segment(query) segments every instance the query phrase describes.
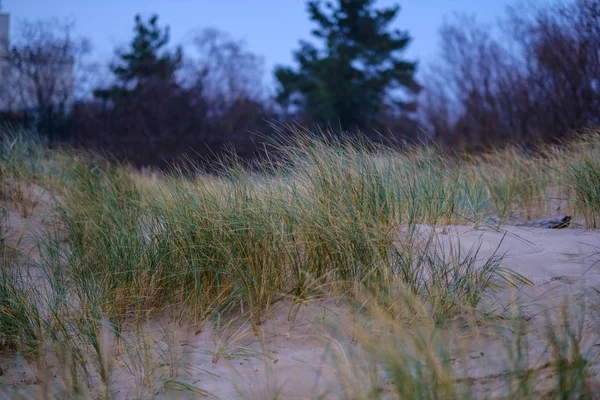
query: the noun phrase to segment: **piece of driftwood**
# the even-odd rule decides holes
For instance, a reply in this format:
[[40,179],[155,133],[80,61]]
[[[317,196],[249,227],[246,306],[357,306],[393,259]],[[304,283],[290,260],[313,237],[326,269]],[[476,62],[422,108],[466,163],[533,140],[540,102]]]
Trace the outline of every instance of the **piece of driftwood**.
[[571,216],[557,215],[559,216],[554,216],[550,218],[524,223],[518,224],[518,226],[528,226],[541,228],[552,229],[560,229],[567,228],[569,225],[571,220]]

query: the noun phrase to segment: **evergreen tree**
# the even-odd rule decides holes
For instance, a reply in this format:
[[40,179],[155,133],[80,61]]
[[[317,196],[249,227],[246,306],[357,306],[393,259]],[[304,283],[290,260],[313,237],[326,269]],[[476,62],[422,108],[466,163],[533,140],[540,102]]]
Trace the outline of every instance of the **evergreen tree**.
[[104,135],[115,137],[127,137],[145,144],[148,152],[158,152],[171,137],[180,138],[192,133],[191,120],[188,116],[193,112],[189,94],[176,80],[176,74],[182,63],[182,52],[179,47],[174,50],[168,49],[170,36],[168,27],[163,28],[158,25],[158,16],[153,15],[146,22],[137,14],[135,18],[134,36],[128,48],[124,51],[116,51],[117,60],[109,66],[115,78],[115,83],[110,87],[94,91],[96,97],[102,100],[105,129]]
[[126,93],[134,91],[148,84],[169,84],[174,81],[175,73],[181,65],[182,59],[182,52],[179,47],[174,51],[165,50],[170,38],[169,27],[162,28],[158,27],[158,16],[154,15],[145,23],[139,14],[135,18],[134,37],[127,52],[117,52],[118,62],[111,64],[110,68],[117,80],[117,84],[108,90],[96,90],[96,95],[100,97],[113,97]]
[[409,109],[409,104],[395,99],[391,92],[400,88],[415,93],[420,89],[414,78],[416,63],[407,61],[401,56],[411,39],[407,32],[390,29],[390,25],[400,10],[399,6],[380,9],[375,9],[374,0],[336,0],[330,1],[312,0],[307,2],[310,19],[319,26],[311,32],[322,44],[322,49],[305,41],[300,41],[300,48],[294,55],[299,68],[277,67],[275,73],[279,84],[278,101],[284,107],[294,107],[315,123],[338,125],[347,130],[379,127],[378,116],[385,105],[395,110]]

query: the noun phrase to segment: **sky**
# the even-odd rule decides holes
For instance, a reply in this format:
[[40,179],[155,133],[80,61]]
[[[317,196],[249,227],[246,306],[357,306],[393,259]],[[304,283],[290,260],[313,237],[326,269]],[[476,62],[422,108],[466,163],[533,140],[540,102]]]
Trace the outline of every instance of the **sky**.
[[[135,14],[140,13],[145,17],[155,13],[159,15],[159,24],[170,26],[172,42],[176,44],[188,42],[194,32],[210,26],[229,33],[235,38],[244,40],[249,50],[264,57],[265,67],[268,75],[279,64],[289,65],[293,63],[292,51],[298,48],[298,39],[310,39],[310,31],[313,26],[308,18],[305,0],[107,0],[1,0],[4,12],[11,13],[11,25],[14,30],[20,20],[36,20],[50,17],[69,18],[75,22],[75,33],[90,39],[94,50],[94,59],[109,62],[116,46],[126,46],[133,36],[133,22]],[[438,51],[438,30],[445,18],[451,17],[455,12],[473,14],[484,22],[492,22],[502,15],[507,5],[514,4],[513,0],[380,0],[375,3],[381,7],[400,3],[402,8],[393,26],[408,31],[414,39],[406,53],[407,57],[425,64],[434,58]],[[538,3],[546,0],[524,0]]]

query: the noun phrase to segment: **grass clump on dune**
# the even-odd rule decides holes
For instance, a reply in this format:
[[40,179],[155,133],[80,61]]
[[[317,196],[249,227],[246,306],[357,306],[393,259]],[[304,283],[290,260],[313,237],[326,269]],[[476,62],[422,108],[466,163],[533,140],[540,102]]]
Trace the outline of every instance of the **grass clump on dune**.
[[[13,189],[22,184],[44,184],[57,195],[54,214],[56,220],[38,240],[39,256],[19,267],[19,261],[4,265],[0,277],[0,331],[7,348],[29,349],[32,354],[54,341],[68,346],[70,391],[79,378],[91,388],[99,381],[107,398],[112,370],[103,344],[110,335],[120,339],[126,329],[166,315],[187,321],[199,331],[208,323],[241,316],[248,318],[257,337],[275,302],[284,300],[296,307],[309,299],[333,297],[364,305],[376,300],[373,317],[396,322],[410,319],[429,322],[431,334],[465,315],[477,314],[481,301],[497,287],[530,283],[526,278],[502,267],[503,254],[496,252],[483,259],[478,248],[466,249],[442,237],[450,224],[484,226],[490,216],[531,218],[548,213],[556,199],[565,213],[572,211],[591,228],[598,215],[598,179],[600,168],[594,157],[600,152],[593,135],[566,151],[547,147],[534,157],[513,148],[468,160],[428,147],[407,148],[402,152],[367,142],[313,137],[301,130],[295,139],[278,144],[278,164],[265,162],[257,172],[249,173],[241,163],[230,162],[215,175],[170,173],[150,181],[121,166],[91,155],[72,152],[50,152],[22,137],[3,143],[0,165],[3,181],[3,200],[10,208],[25,202]],[[413,353],[397,354],[385,348],[385,354],[398,356],[398,363],[379,354],[396,381],[399,398],[411,398],[408,393],[423,393],[423,398],[456,398],[449,367],[431,354],[433,344],[412,338]],[[35,285],[15,272],[34,267],[39,279]],[[95,360],[94,374],[88,370],[87,358]],[[417,382],[406,378],[415,372],[423,379]],[[424,365],[420,357],[429,354]]]
[[569,180],[571,183],[571,188],[574,194],[575,199],[574,204],[576,210],[583,214],[586,228],[598,228],[597,222],[600,217],[600,162],[598,158],[586,154],[581,160],[570,166]]
[[[465,260],[454,260],[453,267],[444,262],[437,264],[433,256],[416,255],[417,241],[412,248],[397,238],[400,227],[409,227],[410,233],[419,222],[436,225],[463,221],[468,211],[461,203],[462,185],[441,159],[420,159],[412,165],[409,158],[396,160],[393,152],[383,149],[374,155],[356,146],[333,143],[326,144],[303,138],[287,153],[290,167],[285,173],[251,177],[238,166],[225,168],[219,177],[186,179],[171,176],[153,185],[141,185],[119,168],[78,165],[69,166],[65,197],[59,208],[69,254],[66,273],[76,279],[84,297],[91,292],[105,314],[120,318],[133,314],[141,317],[177,304],[199,321],[235,310],[248,312],[255,328],[262,323],[275,299],[288,296],[298,300],[314,291],[343,295],[357,285],[383,285],[395,279],[413,280],[406,283],[420,293],[433,299],[432,286],[425,291],[421,273],[399,275],[399,260],[410,258],[417,270],[430,265],[429,280],[444,276],[450,286],[461,280],[476,278],[484,273],[472,268],[467,272],[457,269],[451,274],[443,269],[453,268]],[[458,303],[466,291],[451,289]],[[434,253],[427,244],[422,251]]]

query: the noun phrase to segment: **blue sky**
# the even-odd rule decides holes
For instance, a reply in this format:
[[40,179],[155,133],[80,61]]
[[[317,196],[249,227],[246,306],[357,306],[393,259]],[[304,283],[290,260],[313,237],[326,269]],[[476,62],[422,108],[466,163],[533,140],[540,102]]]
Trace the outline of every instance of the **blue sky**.
[[[94,47],[96,59],[109,61],[116,46],[125,45],[131,39],[134,15],[139,12],[146,16],[156,12],[159,16],[159,23],[170,25],[173,43],[182,42],[189,38],[192,31],[207,27],[214,27],[227,32],[237,38],[245,40],[250,50],[264,57],[267,74],[278,64],[290,64],[292,60],[292,50],[296,49],[300,38],[309,39],[312,26],[306,12],[304,0],[107,0],[3,0],[3,12],[10,12],[13,27],[22,19],[32,20],[54,16],[62,18],[72,18],[76,24],[76,32],[90,39]],[[507,4],[514,4],[514,0],[400,0],[402,9],[395,23],[396,27],[409,30],[414,39],[407,52],[407,56],[425,63],[436,56],[438,42],[438,29],[443,21],[455,12],[475,14],[480,20],[491,22],[502,14]],[[399,3],[393,0],[379,0],[377,4],[383,6]],[[538,4],[546,0],[527,0]]]

